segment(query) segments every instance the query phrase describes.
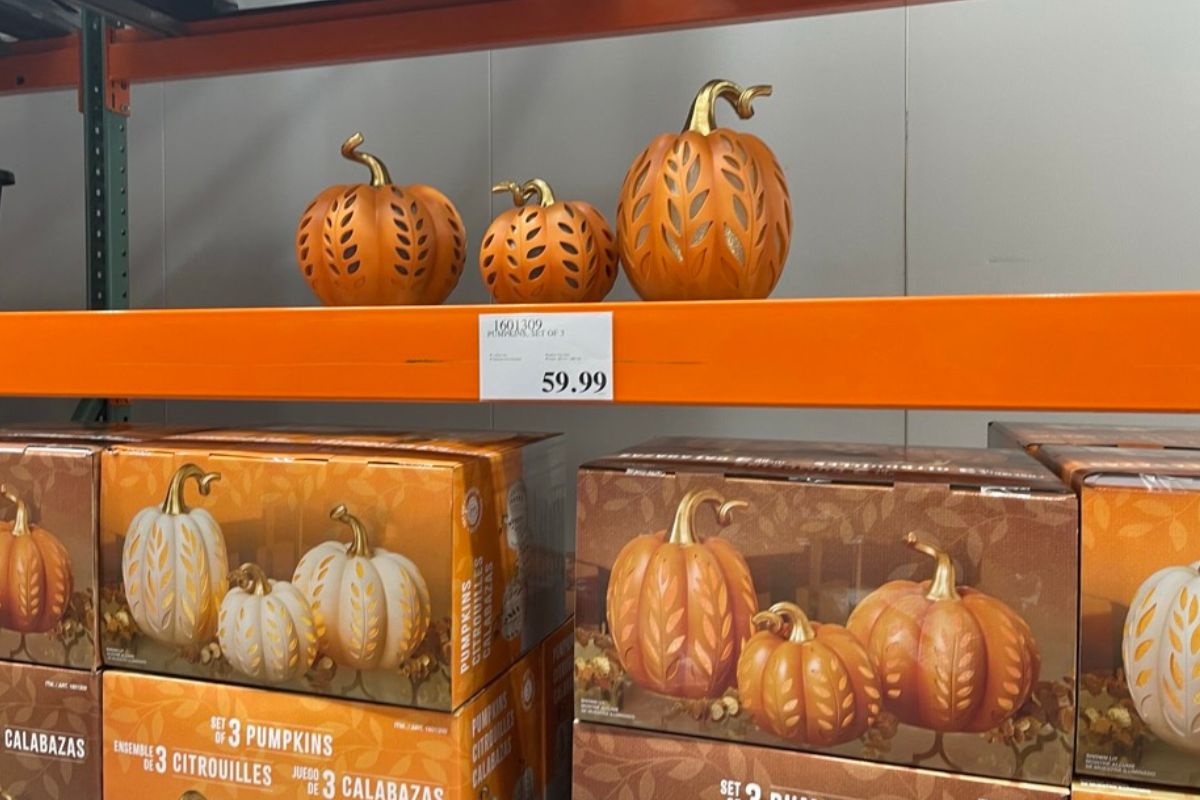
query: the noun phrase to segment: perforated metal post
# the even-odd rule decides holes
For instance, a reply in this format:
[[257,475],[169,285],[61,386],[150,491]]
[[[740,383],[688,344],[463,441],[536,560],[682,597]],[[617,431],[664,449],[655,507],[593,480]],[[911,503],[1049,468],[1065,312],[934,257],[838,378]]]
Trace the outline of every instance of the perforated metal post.
[[[87,307],[94,310],[125,309],[129,308],[129,229],[127,163],[127,115],[129,111],[127,87],[114,85],[108,78],[107,47],[110,36],[109,25],[103,16],[86,9],[81,13],[81,102],[85,126]],[[74,415],[77,421],[128,420],[128,404],[91,399],[81,401]]]

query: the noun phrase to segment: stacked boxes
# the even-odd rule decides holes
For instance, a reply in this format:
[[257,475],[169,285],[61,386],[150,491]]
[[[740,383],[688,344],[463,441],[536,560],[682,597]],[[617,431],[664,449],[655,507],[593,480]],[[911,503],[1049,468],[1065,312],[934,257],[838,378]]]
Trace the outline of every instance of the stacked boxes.
[[1073,494],[1053,475],[1020,451],[929,449],[666,438],[584,466],[579,477],[576,693],[579,720],[780,748],[810,751],[1065,787],[1071,778],[1076,645],[1077,508]]
[[97,587],[97,547],[99,470],[103,446],[115,442],[130,442],[172,432],[165,429],[62,427],[50,429],[16,428],[0,432],[0,657],[8,660],[0,666],[0,797],[99,797],[100,788],[100,678],[96,672],[98,627],[112,609],[109,599]]

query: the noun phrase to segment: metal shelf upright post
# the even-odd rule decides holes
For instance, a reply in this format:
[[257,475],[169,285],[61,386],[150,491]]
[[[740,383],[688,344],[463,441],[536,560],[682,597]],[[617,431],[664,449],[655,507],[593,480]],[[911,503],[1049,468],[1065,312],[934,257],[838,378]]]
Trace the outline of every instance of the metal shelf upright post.
[[[129,222],[127,140],[127,120],[129,112],[129,89],[127,83],[110,79],[108,64],[108,46],[111,36],[111,27],[103,15],[85,8],[81,14],[81,104],[85,129],[85,152],[87,308],[91,310],[129,309]],[[73,417],[78,421],[127,421],[130,416],[128,403],[89,397],[80,402]]]

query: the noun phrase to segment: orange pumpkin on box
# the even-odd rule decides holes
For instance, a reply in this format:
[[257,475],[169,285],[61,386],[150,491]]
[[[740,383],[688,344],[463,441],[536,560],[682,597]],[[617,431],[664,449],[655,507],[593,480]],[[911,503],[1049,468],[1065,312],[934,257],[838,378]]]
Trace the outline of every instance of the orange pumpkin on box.
[[1017,711],[1028,698],[1040,672],[1040,654],[1028,624],[1002,601],[968,587],[956,586],[954,564],[946,551],[921,541],[911,532],[904,540],[908,546],[936,560],[934,577],[921,583],[899,579],[885,584],[866,597],[851,614],[846,627],[865,645],[877,670],[883,675],[884,706],[903,722],[941,732],[958,731],[981,732],[993,729]]
[[880,714],[881,689],[878,677],[862,644],[842,625],[812,623],[798,606],[784,602],[754,616],[753,625],[760,630],[744,646],[738,663],[737,678],[740,699],[759,727],[785,739],[820,746],[831,746],[859,738]]
[[747,563],[731,544],[718,538],[701,539],[695,532],[696,509],[709,504],[716,506],[718,523],[728,526],[733,510],[747,505],[744,501],[727,501],[714,490],[698,490],[687,493],[679,504],[671,530],[636,537],[623,547],[614,562],[607,597],[607,621],[621,662],[633,681],[644,688],[677,697],[694,698],[712,697],[721,693],[733,682],[739,653],[751,630],[751,620],[757,609],[756,595]]
[[771,293],[785,265],[791,237],[791,211],[786,179],[770,148],[755,136],[715,127],[716,100],[727,99],[743,120],[753,116],[752,100],[772,92],[769,86],[742,87],[725,79],[708,82],[697,95],[682,133],[659,135],[636,159],[625,177],[616,214],[619,252],[630,282],[645,300],[704,300],[765,298]]
[[[495,185],[492,192],[510,192],[516,207],[500,214],[485,233],[480,252],[480,268],[486,286],[494,298],[501,303],[566,302],[599,302],[612,290],[617,271],[615,237],[603,216],[591,205],[578,201],[557,201],[550,186],[542,179],[532,179],[521,185],[511,182]],[[526,201],[538,197],[537,206],[525,206]]]
[[358,132],[344,142],[340,151],[345,158],[368,167],[372,176],[369,184],[337,185],[322,191],[303,213],[297,230],[296,251],[301,271],[315,294],[326,305],[428,305],[442,303],[457,285],[465,262],[465,228],[459,213],[446,196],[432,187],[422,185],[394,186],[386,167],[376,156],[357,150],[364,140]]
[[11,522],[0,522],[0,627],[26,634],[48,632],[58,623],[67,608],[74,586],[70,557],[63,544],[52,533],[30,522],[27,504],[6,486],[0,486],[0,493],[15,506],[15,516]]

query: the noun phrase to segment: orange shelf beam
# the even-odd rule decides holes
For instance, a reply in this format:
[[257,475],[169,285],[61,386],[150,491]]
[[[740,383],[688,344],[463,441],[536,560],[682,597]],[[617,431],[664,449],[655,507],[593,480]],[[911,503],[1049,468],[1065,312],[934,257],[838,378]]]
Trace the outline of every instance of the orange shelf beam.
[[25,93],[46,90],[69,88],[78,86],[81,74],[79,39],[77,34],[49,39],[8,44],[0,52],[0,95]]
[[610,0],[564,2],[560,0],[496,0],[413,10],[409,1],[359,4],[345,15],[316,18],[304,10],[251,16],[244,20],[222,20],[193,24],[184,37],[131,40],[114,44],[111,51],[112,76],[132,82],[272,70],[302,66],[374,60],[592,38],[729,23],[905,5],[905,0]]
[[[120,31],[109,51],[109,76],[116,81],[139,82],[221,75],[535,44],[762,20],[920,4],[935,0],[566,0],[361,0],[354,2],[248,13],[189,24],[181,37],[156,37],[137,31]],[[78,80],[78,50],[73,36],[31,44],[44,48],[34,54],[21,53],[0,56],[0,94],[75,86]]]
[[478,314],[508,311],[612,310],[614,314],[615,396],[618,403],[911,408],[1200,412],[1200,350],[1195,341],[1195,320],[1200,318],[1200,293],[790,300],[712,303],[612,303],[587,306],[378,308],[370,309],[227,309],[90,312],[12,312],[0,314],[0,330],[10,344],[0,376],[0,395],[321,400],[476,401],[478,392]]

